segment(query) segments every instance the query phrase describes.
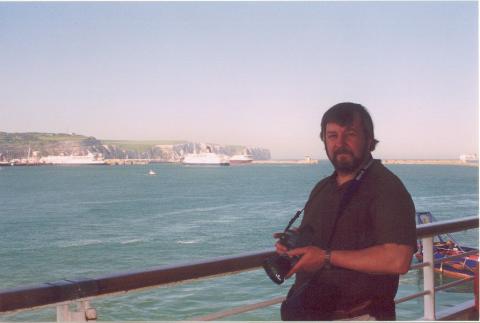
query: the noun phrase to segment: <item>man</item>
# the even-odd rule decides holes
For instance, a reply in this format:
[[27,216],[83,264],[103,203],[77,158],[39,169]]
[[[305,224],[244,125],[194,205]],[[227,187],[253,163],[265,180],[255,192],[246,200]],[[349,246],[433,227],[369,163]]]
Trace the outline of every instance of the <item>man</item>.
[[374,137],[373,122],[367,110],[361,105],[353,103],[340,103],[329,109],[322,118],[320,135],[328,157],[336,170],[332,175],[320,181],[311,192],[299,230],[308,227],[315,232],[311,246],[289,250],[277,242],[277,252],[300,257],[286,277],[296,274],[296,281],[282,306],[282,320],[319,320],[352,319],[356,317],[362,319],[395,320],[394,298],[398,289],[399,275],[408,272],[413,254],[416,250],[415,209],[411,197],[400,180],[377,160],[373,160],[371,154],[378,142]]

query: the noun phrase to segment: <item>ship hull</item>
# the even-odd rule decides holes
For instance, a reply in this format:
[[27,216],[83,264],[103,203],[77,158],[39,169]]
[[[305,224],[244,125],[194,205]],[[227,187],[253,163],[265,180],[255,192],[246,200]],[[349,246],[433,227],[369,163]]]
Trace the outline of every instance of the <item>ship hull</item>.
[[185,165],[198,166],[228,166],[231,164],[229,163],[206,163],[196,162],[198,163],[190,162],[186,162],[182,163]]
[[235,165],[248,164],[253,162],[253,160],[251,157],[251,155],[247,155],[243,154],[244,155],[235,155],[231,157],[230,156],[229,162],[230,160],[230,164]]
[[252,160],[230,160],[230,164],[233,165],[249,164],[252,163]]
[[107,165],[103,158],[99,159],[91,154],[87,154],[89,155],[77,156],[72,155],[68,156],[48,156],[40,158],[40,163],[47,165],[66,165],[66,166],[70,165],[74,166],[83,165]]

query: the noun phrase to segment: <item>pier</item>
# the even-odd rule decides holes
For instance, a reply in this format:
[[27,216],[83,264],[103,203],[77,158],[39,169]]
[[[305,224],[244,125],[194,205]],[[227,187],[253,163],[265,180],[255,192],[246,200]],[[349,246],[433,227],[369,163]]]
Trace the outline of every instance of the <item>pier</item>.
[[460,166],[477,167],[479,166],[478,162],[468,162],[458,159],[382,159],[382,163],[386,165],[390,164],[413,165],[441,165]]

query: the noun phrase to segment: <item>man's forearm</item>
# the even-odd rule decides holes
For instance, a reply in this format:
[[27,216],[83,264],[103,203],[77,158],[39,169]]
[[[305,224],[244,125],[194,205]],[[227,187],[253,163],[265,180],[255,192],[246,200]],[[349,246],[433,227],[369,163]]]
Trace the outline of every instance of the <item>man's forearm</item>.
[[331,253],[331,264],[335,266],[362,272],[373,273],[405,274],[409,269],[413,253],[412,247],[406,245],[394,244],[385,244],[358,250],[333,250]]

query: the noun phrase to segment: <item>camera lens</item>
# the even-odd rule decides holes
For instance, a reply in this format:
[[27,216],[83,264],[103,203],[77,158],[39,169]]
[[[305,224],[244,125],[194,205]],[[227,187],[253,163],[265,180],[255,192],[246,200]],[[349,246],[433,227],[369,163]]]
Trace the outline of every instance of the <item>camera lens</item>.
[[289,272],[292,267],[291,261],[289,257],[284,255],[279,256],[275,255],[264,260],[263,267],[270,279],[277,284],[282,284],[285,279],[285,275]]

